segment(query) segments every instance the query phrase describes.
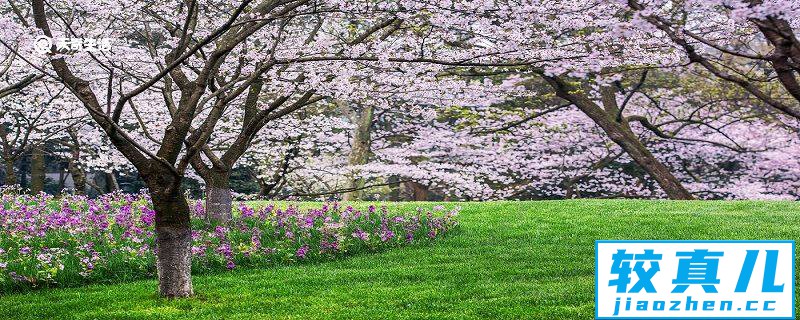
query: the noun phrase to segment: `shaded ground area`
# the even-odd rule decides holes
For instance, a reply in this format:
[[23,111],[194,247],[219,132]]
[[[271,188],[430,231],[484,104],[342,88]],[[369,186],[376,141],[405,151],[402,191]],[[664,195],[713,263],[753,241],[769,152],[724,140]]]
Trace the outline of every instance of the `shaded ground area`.
[[[161,300],[155,297],[156,283],[152,280],[113,285],[100,285],[77,288],[43,290],[0,297],[0,319],[68,318],[89,319],[173,318],[190,319],[241,319],[264,318],[295,319],[365,318],[384,319],[462,319],[469,318],[592,319],[594,312],[593,248],[595,239],[779,239],[800,240],[800,202],[726,202],[692,201],[579,200],[566,201],[462,203],[461,230],[432,245],[400,248],[381,253],[356,256],[338,261],[255,270],[239,270],[223,274],[194,277],[197,298],[178,301]],[[412,209],[418,204],[388,204]]]

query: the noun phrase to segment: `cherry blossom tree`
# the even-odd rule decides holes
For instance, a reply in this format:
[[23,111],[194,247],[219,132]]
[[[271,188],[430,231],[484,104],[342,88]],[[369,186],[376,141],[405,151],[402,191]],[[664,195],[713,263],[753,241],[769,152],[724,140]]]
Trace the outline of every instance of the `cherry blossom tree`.
[[[85,120],[85,115],[75,110],[74,101],[69,98],[60,84],[47,83],[39,77],[33,82],[27,84],[23,83],[33,77],[27,76],[9,87],[19,87],[17,89],[7,91],[7,95],[0,99],[0,142],[0,152],[4,161],[6,178],[5,185],[14,185],[18,182],[14,164],[30,152],[38,153],[41,158],[45,143],[63,136],[69,129]],[[41,184],[36,191],[41,191]]]
[[[197,160],[205,156],[211,163],[209,169],[223,180],[230,169],[247,150],[258,132],[268,123],[322,99],[326,95],[337,97],[347,94],[345,89],[351,87],[359,74],[345,70],[372,72],[376,68],[359,68],[359,61],[388,62],[377,56],[391,48],[366,44],[376,39],[388,43],[387,36],[374,36],[386,30],[397,30],[394,16],[388,16],[383,6],[363,10],[348,3],[333,2],[320,4],[306,1],[244,1],[240,4],[184,2],[151,4],[144,2],[127,3],[124,7],[90,1],[46,4],[39,0],[31,2],[34,24],[43,35],[51,38],[101,35],[127,41],[127,46],[118,49],[113,56],[52,47],[48,58],[54,73],[79,100],[118,151],[134,166],[148,187],[156,212],[159,286],[162,296],[182,297],[191,295],[189,208],[179,188],[188,168],[193,165],[198,172],[204,169]],[[219,121],[229,109],[242,109],[243,124],[221,156],[207,150],[207,143],[217,131]],[[123,126],[123,118],[134,119],[140,124],[137,134]],[[403,53],[401,49],[419,50],[403,45],[387,52]],[[136,23],[115,23],[108,27],[109,21],[140,21]],[[394,3],[391,13],[399,8]],[[206,184],[214,188],[216,181]],[[411,59],[418,63],[425,59]]]
[[[656,34],[661,33],[665,38],[683,51],[690,62],[698,64],[716,77],[736,84],[768,105],[800,120],[800,90],[798,66],[800,62],[800,44],[794,30],[800,17],[800,8],[796,1],[765,0],[670,1],[653,0],[643,1],[629,0],[628,4],[635,14],[629,28],[645,28]],[[785,90],[776,94],[771,92],[776,83]],[[786,101],[791,96],[795,102]]]
[[[218,11],[213,7],[191,2],[154,6],[144,3],[134,3],[132,7],[100,7],[94,2],[76,3],[70,10],[84,10],[87,14],[79,16],[81,23],[59,20],[61,6],[49,6],[49,14],[43,1],[32,1],[35,25],[48,37],[76,32],[76,28],[86,26],[81,32],[98,33],[91,26],[119,19],[130,19],[132,14],[148,23],[119,25],[118,29],[104,30],[119,38],[140,37],[127,54],[131,59],[122,61],[91,55],[82,57],[54,52],[50,62],[55,73],[83,104],[114,145],[135,167],[149,188],[156,212],[157,260],[160,294],[169,297],[185,297],[193,294],[190,275],[190,243],[189,208],[180,190],[180,185],[187,168],[209,138],[227,105],[253,86],[257,79],[275,65],[269,62],[244,69],[244,65],[234,62],[232,69],[222,68],[234,49],[242,50],[247,39],[293,10],[312,10],[305,2],[295,3],[266,2],[252,5],[250,0]],[[157,151],[153,152],[134,138],[119,123],[125,107],[136,108],[134,101],[139,95],[155,96],[153,85],[169,81],[177,91],[162,90],[164,101],[153,108],[171,116],[157,139]],[[285,109],[277,110],[295,90],[290,90],[274,100],[273,108],[253,110],[259,114],[285,113],[307,102],[313,93],[306,93]],[[239,143],[231,148],[242,150],[252,137],[251,133],[263,127],[267,115],[253,118],[243,130]],[[153,48],[162,50],[153,62],[137,63],[136,54],[154,53]],[[151,26],[161,22],[165,16],[167,21],[182,21],[182,23],[162,31],[154,31]],[[108,78],[100,80],[86,79],[96,67],[110,74]],[[203,118],[206,100],[215,100]],[[116,68],[124,75],[114,82],[113,72]],[[98,87],[109,88],[104,100]],[[161,39],[173,39],[170,44],[161,45]],[[155,76],[139,77],[136,73],[149,73]],[[113,95],[115,84],[121,87]],[[97,65],[88,65],[92,59]],[[193,73],[193,80],[186,72]],[[177,101],[172,100],[177,93]]]
[[[723,186],[730,182],[749,185],[748,193],[779,197],[796,185],[797,171],[775,169],[793,161],[782,154],[798,150],[786,116],[760,111],[765,104],[792,116],[781,95],[759,95],[768,89],[735,83],[757,99],[713,101],[711,108],[702,101],[708,97],[648,83],[649,74],[680,72],[687,48],[674,50],[676,27],[650,18],[662,14],[646,10],[654,3],[596,0],[574,1],[383,1],[349,0],[137,1],[114,2],[87,0],[53,1],[32,0],[30,6],[7,2],[2,28],[6,57],[26,67],[4,80],[0,93],[13,98],[3,118],[6,127],[28,125],[29,132],[69,132],[72,159],[105,153],[108,160],[95,160],[94,168],[128,162],[145,182],[154,204],[159,292],[166,297],[192,296],[189,207],[180,187],[187,177],[199,176],[205,185],[209,220],[224,223],[231,215],[230,172],[241,166],[251,167],[263,186],[262,194],[306,194],[366,187],[365,179],[407,181],[421,199],[430,191],[462,199],[603,196],[669,197],[679,199],[744,196]],[[791,97],[795,44],[790,10],[752,3],[759,13],[745,15],[780,53],[769,65],[756,68],[781,73],[780,85]],[[72,117],[90,117],[93,123],[59,129],[24,119],[58,119],[53,125]],[[86,39],[114,38],[111,51],[85,49]],[[761,177],[734,178],[714,168],[758,171]],[[368,107],[346,122],[341,105]],[[104,132],[102,141],[80,141],[82,130]],[[45,55],[34,45],[41,35],[55,41]],[[708,9],[738,12],[734,2],[716,2]],[[34,81],[41,84],[35,96],[16,96]],[[39,117],[42,101],[64,105],[45,109],[53,115]],[[706,163],[694,158],[688,163],[682,154],[705,155]],[[727,81],[701,61],[689,57],[710,72]],[[773,193],[766,187],[773,182],[783,190]],[[113,153],[90,151],[112,145]],[[759,127],[756,137],[741,134]],[[667,36],[652,33],[653,25]],[[718,51],[723,46],[702,43]],[[749,62],[732,61],[744,68]]]

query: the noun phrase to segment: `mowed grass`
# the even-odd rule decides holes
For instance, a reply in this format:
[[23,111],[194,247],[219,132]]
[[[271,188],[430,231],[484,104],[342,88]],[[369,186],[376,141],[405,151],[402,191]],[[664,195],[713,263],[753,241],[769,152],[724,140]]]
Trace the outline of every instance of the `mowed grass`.
[[[566,201],[462,203],[461,230],[431,245],[406,247],[374,254],[360,255],[331,262],[260,269],[238,270],[221,274],[193,277],[197,297],[183,300],[157,299],[155,280],[119,284],[43,290],[0,297],[0,319],[68,318],[73,319],[244,319],[265,318],[288,319],[473,319],[496,318],[561,319],[592,319],[594,314],[594,239],[800,239],[800,202],[737,202],[598,200]],[[419,205],[429,208],[433,203],[389,203],[390,208],[410,210]]]

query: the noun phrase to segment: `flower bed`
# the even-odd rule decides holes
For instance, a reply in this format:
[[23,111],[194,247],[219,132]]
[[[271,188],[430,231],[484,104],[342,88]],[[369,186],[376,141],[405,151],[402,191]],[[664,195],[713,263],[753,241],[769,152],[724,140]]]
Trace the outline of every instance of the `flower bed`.
[[[154,231],[154,213],[147,195],[109,194],[96,199],[74,196],[56,200],[47,195],[31,196],[4,195],[0,218],[0,293],[26,288],[64,286],[95,282],[117,282],[155,276]],[[200,201],[192,204],[192,231],[193,273],[202,273],[228,270],[246,266],[261,266],[333,259],[345,255],[428,241],[438,238],[456,226],[457,209],[446,211],[441,208],[402,214],[391,213],[384,207],[377,209],[373,206],[363,211],[333,203],[325,203],[316,208],[301,210],[294,204],[281,208],[271,204],[254,208],[239,202],[233,222],[225,226],[206,226],[201,218],[205,209]]]

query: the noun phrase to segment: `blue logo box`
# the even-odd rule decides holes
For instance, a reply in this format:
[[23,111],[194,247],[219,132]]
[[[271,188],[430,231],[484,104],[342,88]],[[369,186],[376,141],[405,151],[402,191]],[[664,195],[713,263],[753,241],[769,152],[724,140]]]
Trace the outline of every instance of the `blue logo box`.
[[595,318],[599,320],[612,319],[687,319],[700,320],[723,319],[795,319],[795,241],[789,240],[596,240],[595,245]]

